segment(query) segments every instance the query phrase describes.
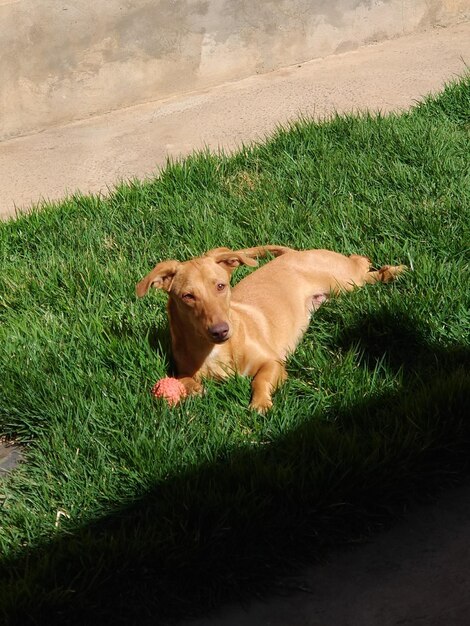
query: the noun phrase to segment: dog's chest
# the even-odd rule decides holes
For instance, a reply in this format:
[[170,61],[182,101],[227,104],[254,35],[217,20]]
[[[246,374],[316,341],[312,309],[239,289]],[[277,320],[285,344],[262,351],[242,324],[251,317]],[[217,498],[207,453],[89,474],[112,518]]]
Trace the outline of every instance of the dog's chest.
[[230,349],[226,343],[221,345],[214,345],[214,346],[209,354],[206,358],[203,366],[200,371],[201,376],[208,376],[218,378],[224,378],[233,373],[233,367]]

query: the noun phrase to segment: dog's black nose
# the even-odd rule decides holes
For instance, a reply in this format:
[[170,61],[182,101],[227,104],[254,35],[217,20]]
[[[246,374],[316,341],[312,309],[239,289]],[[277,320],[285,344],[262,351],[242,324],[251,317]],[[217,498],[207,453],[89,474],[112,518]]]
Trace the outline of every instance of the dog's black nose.
[[209,327],[208,331],[211,337],[215,342],[221,342],[227,339],[229,331],[229,326],[226,322],[222,322]]

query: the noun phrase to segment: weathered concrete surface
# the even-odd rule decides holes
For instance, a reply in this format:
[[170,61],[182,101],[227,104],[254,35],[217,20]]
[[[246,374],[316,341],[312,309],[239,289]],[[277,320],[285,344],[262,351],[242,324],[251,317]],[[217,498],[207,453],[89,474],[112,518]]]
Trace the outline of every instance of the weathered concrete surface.
[[231,149],[242,143],[262,138],[279,124],[295,117],[300,113],[320,117],[332,112],[367,108],[386,111],[407,107],[427,93],[439,90],[445,82],[464,72],[466,63],[470,66],[470,22],[453,27],[428,31],[303,64],[161,102],[149,103],[48,130],[41,133],[0,143],[0,216],[12,214],[15,206],[25,208],[42,199],[58,199],[68,192],[105,191],[120,179],[148,176],[156,172],[168,156],[177,157],[204,146]]
[[262,0],[107,0],[103,2],[88,0],[0,0],[0,140],[142,102],[159,99],[336,53],[354,49],[363,44],[411,33],[438,25],[443,26],[470,19],[470,0]]
[[[23,458],[20,448],[16,446],[10,442],[6,442],[0,437],[0,479],[13,469]],[[0,505],[1,503],[1,494],[0,496]]]
[[222,609],[210,617],[188,623],[188,626],[419,626],[468,626],[470,622],[470,485],[452,490],[434,505],[416,509],[392,529],[376,537],[368,544],[332,556],[327,564],[304,571],[298,579],[285,582],[292,589],[301,589],[285,597],[277,596],[255,601],[248,607],[233,606]]

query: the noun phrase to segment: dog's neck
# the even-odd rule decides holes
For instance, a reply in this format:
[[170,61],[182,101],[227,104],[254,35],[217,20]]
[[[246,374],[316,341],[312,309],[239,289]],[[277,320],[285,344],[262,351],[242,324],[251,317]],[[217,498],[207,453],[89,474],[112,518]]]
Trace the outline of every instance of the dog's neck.
[[225,353],[229,347],[230,340],[223,344],[215,344],[204,337],[199,333],[193,325],[186,320],[179,310],[177,305],[170,296],[167,306],[172,346],[172,353],[178,376],[198,377],[207,373],[206,368],[211,352],[216,348],[221,348]]

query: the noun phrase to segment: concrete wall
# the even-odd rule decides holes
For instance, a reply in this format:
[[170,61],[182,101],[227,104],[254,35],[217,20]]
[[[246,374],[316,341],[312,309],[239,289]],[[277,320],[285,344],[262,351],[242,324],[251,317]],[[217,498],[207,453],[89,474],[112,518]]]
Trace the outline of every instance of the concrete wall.
[[38,131],[51,126],[153,99],[158,99],[339,52],[350,50],[362,44],[398,36],[437,25],[446,25],[470,18],[470,0],[24,0],[0,0],[0,139]]

